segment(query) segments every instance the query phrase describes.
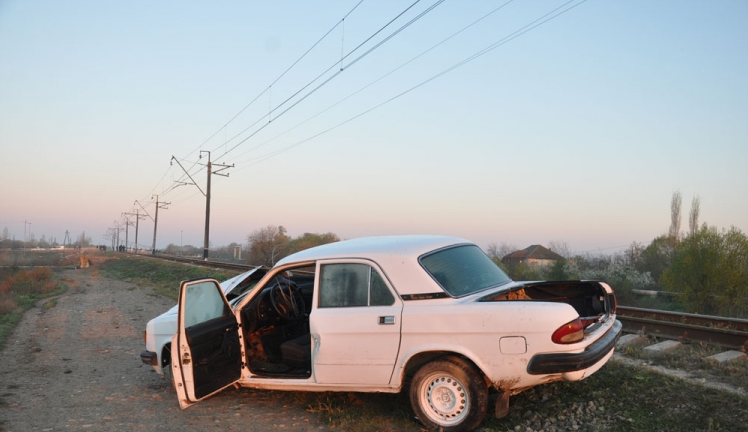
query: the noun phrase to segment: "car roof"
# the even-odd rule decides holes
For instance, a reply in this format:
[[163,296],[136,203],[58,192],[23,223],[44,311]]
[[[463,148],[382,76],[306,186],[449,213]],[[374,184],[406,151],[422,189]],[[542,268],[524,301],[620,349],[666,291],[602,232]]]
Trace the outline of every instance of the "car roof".
[[468,241],[457,237],[424,235],[365,237],[322,245],[295,253],[279,261],[276,266],[303,262],[332,259],[365,259],[373,261],[378,264],[400,295],[408,294],[444,292],[439,286],[418,263],[418,258],[426,253],[449,246],[461,244],[473,244]]

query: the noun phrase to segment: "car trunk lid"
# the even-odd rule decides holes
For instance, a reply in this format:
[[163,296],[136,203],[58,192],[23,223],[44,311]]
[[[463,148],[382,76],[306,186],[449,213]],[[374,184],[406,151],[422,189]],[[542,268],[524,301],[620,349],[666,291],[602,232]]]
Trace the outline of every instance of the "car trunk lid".
[[615,314],[616,302],[614,293],[606,283],[595,281],[544,281],[542,282],[521,282],[509,289],[489,294],[480,298],[480,302],[519,301],[537,301],[566,303],[573,307],[581,319],[586,332],[592,331],[601,323],[606,321],[610,316]]

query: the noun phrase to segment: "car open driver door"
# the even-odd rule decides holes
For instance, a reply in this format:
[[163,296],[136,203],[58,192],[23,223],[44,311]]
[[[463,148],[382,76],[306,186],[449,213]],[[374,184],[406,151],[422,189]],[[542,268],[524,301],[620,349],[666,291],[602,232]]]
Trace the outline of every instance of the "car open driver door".
[[181,283],[178,306],[178,327],[172,342],[172,360],[174,384],[179,400],[180,405],[183,409],[220,391],[238,381],[241,376],[241,349],[237,322],[233,312],[221,289],[219,282],[213,279],[197,279]]

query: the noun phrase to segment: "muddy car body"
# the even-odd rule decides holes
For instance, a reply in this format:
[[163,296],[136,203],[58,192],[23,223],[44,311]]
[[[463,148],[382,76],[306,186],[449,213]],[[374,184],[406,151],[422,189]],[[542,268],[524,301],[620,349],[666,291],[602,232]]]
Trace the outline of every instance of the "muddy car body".
[[172,343],[172,372],[181,407],[186,407],[233,384],[255,388],[304,391],[400,392],[408,376],[412,378],[408,393],[416,415],[425,426],[457,431],[476,428],[488,410],[488,391],[494,389],[501,393],[494,411],[500,416],[507,411],[510,396],[536,385],[561,380],[576,381],[595,373],[611,356],[622,326],[615,318],[615,296],[608,284],[591,281],[544,282],[512,282],[477,246],[459,238],[430,236],[368,237],[330,244],[299,252],[280,261],[242,298],[230,305],[216,280],[204,279],[181,283],[177,327]]

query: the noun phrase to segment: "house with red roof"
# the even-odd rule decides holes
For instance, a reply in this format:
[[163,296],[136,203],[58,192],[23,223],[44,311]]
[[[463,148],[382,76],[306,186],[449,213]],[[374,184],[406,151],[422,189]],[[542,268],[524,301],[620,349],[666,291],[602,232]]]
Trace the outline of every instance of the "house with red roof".
[[541,245],[532,245],[527,248],[510,253],[502,258],[502,263],[509,265],[514,265],[523,263],[532,266],[544,267],[552,265],[556,261],[565,259],[564,257]]

